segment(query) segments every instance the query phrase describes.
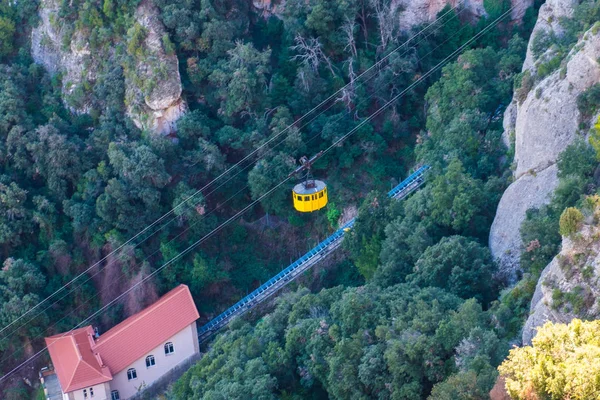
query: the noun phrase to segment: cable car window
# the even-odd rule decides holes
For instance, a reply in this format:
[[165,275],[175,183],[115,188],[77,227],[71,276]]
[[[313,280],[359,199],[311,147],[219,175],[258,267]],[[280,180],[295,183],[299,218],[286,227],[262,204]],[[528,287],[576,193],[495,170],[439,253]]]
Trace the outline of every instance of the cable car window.
[[321,192],[319,194],[319,198],[322,198],[324,194],[325,193]]
[[309,201],[310,200],[310,196],[304,196],[304,200],[307,201]]
[[303,200],[302,196],[298,195],[297,198],[299,201],[303,201]]

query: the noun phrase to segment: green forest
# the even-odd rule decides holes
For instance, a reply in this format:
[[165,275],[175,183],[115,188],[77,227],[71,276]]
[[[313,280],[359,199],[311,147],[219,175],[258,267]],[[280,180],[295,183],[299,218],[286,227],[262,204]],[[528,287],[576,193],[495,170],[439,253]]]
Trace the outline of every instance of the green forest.
[[[0,0],[0,328],[0,377],[43,347],[43,337],[69,330],[168,262],[168,267],[89,322],[104,331],[178,284],[189,285],[203,324],[264,282],[340,226],[339,221],[356,208],[358,221],[344,240],[342,255],[294,284],[261,314],[235,321],[206,347],[206,355],[163,395],[169,399],[486,399],[498,376],[497,367],[507,357],[511,342],[520,332],[539,273],[560,248],[559,218],[564,208],[576,205],[592,180],[597,154],[582,141],[571,145],[559,158],[560,185],[550,205],[530,212],[521,232],[525,243],[541,237],[542,244],[523,256],[523,278],[509,289],[486,244],[500,195],[511,181],[511,149],[502,143],[502,114],[514,94],[532,83],[521,71],[529,37],[540,3],[528,8],[521,24],[498,18],[511,9],[509,0],[484,0],[486,15],[473,19],[464,8],[445,6],[431,27],[421,24],[402,31],[392,0],[288,0],[274,13],[259,11],[250,0],[153,0],[166,33],[160,39],[163,53],[177,59],[187,111],[177,122],[177,131],[166,136],[137,127],[130,116],[133,102],[127,82],[136,82],[147,99],[157,83],[136,75],[136,66],[143,62],[167,78],[145,43],[149,31],[134,20],[138,0],[57,0],[50,23],[60,27],[63,52],[70,50],[76,40],[84,40],[95,65],[83,65],[84,74],[93,69],[95,78],[70,85],[64,73],[50,73],[31,57],[31,31],[41,24],[38,0]],[[311,156],[328,147],[489,25],[487,33],[316,162],[313,173],[329,185],[328,208],[308,215],[295,212],[291,203],[292,182],[278,189],[177,261],[172,259],[286,178],[302,155]],[[431,166],[425,186],[403,202],[388,199],[384,193],[423,163]],[[6,399],[33,398],[23,379],[12,379],[0,385]],[[68,289],[20,319],[23,313],[73,280]],[[574,39],[598,16],[597,5],[589,19],[572,26]],[[19,372],[33,380],[48,358],[36,358],[34,370]],[[385,66],[361,78],[361,74],[386,57]],[[594,92],[581,100],[582,109],[595,101]]]

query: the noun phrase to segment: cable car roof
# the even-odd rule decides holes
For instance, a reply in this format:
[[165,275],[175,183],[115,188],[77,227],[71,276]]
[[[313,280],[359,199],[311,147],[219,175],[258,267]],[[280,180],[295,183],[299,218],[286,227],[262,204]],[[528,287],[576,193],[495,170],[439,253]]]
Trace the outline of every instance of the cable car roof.
[[310,188],[305,188],[304,183],[304,182],[298,184],[294,186],[293,191],[294,193],[302,195],[311,194],[313,194],[319,192],[326,188],[326,184],[322,181],[318,180],[314,180],[314,182],[315,186]]

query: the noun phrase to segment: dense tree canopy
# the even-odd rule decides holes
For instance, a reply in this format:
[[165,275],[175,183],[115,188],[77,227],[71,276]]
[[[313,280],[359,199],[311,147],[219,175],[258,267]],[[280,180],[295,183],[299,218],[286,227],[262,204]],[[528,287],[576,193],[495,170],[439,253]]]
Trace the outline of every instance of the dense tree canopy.
[[476,242],[460,236],[451,236],[444,238],[435,245],[427,248],[415,263],[414,272],[407,276],[407,281],[412,282],[422,287],[433,286],[442,288],[458,296],[466,299],[474,297],[485,304],[496,298],[496,293],[493,280],[493,275],[496,269],[489,250]]
[[[180,283],[188,283],[205,322],[277,272],[357,212],[356,225],[343,244],[349,260],[305,278],[311,287],[327,289],[314,294],[302,288],[282,300],[274,311],[255,325],[239,321],[215,341],[208,354],[173,387],[173,398],[426,398],[447,398],[461,392],[476,397],[490,388],[507,347],[505,337],[517,330],[511,299],[496,302],[495,266],[485,245],[497,202],[507,182],[505,151],[500,139],[501,117],[525,52],[526,29],[503,23],[442,70],[434,73],[369,122],[366,118],[444,59],[490,21],[471,24],[460,11],[446,7],[435,24],[397,52],[396,47],[425,26],[399,27],[401,9],[391,0],[287,0],[277,12],[259,11],[250,0],[153,0],[166,31],[158,43],[166,54],[177,56],[184,99],[189,108],[169,136],[138,128],[133,121],[134,97],[148,95],[156,84],[137,75],[135,65],[145,65],[164,77],[146,43],[149,31],[133,19],[138,2],[123,0],[59,2],[50,24],[60,26],[60,48],[66,52],[84,42],[95,62],[82,66],[82,81],[71,86],[63,72],[50,74],[30,58],[31,29],[37,24],[38,1],[0,2],[0,279],[0,328],[102,259],[90,273],[81,274],[83,283],[25,326],[15,326],[16,341],[0,334],[0,374],[11,368],[25,349],[41,347],[45,336],[66,330],[165,263],[170,263],[145,287],[146,293],[161,294]],[[300,156],[317,154],[351,131],[355,133],[326,153],[314,166],[314,176],[327,181],[331,201],[327,211],[300,216],[288,203],[294,178],[262,199],[294,169]],[[565,177],[556,204],[571,204],[592,178],[593,164],[587,149],[583,161],[575,156],[583,144],[558,160]],[[384,193],[413,168],[415,161],[433,166],[425,187],[402,202],[391,201]],[[153,296],[132,296],[92,322],[103,329],[113,325]],[[260,197],[241,219],[205,238],[208,232]],[[506,8],[507,1],[485,1],[490,18]],[[200,239],[202,246],[174,263],[169,260]],[[555,209],[544,227],[554,228],[547,236],[559,235]],[[129,90],[131,81],[140,83],[140,93]],[[542,249],[549,255],[556,247],[554,241]],[[382,59],[382,65],[357,78]],[[537,224],[528,234],[541,232]]]
[[[239,322],[227,333],[219,337],[199,363],[187,372],[170,392],[173,399],[202,398],[242,398],[250,392],[256,398],[276,398],[286,393],[300,399],[303,395],[323,393],[334,399],[361,398],[385,398],[412,399],[424,397],[435,383],[473,363],[477,363],[493,377],[495,372],[487,363],[501,360],[505,348],[488,325],[488,317],[474,300],[464,301],[440,289],[432,288],[422,289],[409,285],[395,285],[382,290],[369,284],[358,288],[333,288],[314,295],[302,290],[282,298],[274,312],[261,320],[255,327]],[[467,342],[484,342],[475,351]]]

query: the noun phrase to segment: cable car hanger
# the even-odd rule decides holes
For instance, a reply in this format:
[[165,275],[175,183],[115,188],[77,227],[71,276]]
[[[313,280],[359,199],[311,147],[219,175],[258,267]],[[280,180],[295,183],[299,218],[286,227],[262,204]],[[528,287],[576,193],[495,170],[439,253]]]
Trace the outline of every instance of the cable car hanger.
[[295,209],[300,212],[311,212],[319,210],[326,206],[328,202],[327,184],[323,181],[314,179],[311,173],[312,164],[325,152],[321,151],[309,159],[305,156],[301,157],[299,161],[301,165],[288,175],[288,178],[303,171],[307,171],[303,181],[294,186],[292,193],[293,204]]

